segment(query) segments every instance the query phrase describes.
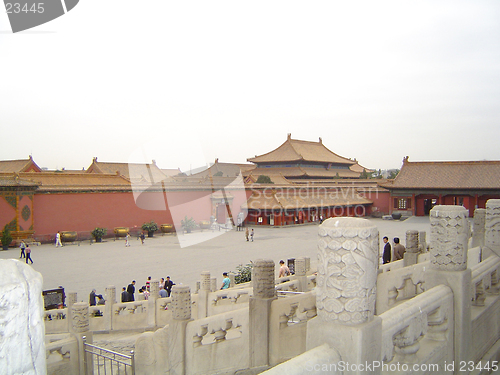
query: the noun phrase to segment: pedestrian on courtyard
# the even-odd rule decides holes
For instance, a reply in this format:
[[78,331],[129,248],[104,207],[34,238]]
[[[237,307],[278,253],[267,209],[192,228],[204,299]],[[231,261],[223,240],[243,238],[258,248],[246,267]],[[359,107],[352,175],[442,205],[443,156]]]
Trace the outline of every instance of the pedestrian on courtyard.
[[130,237],[130,235],[128,231],[125,238],[126,243],[125,241],[125,246],[128,247],[130,247],[130,241],[129,243]]
[[61,238],[60,231],[58,231],[55,238],[55,246],[58,247],[60,246],[61,247],[63,246],[61,242]]
[[404,246],[401,244],[400,243],[400,239],[396,237],[396,238],[393,239],[394,243],[394,258],[396,261],[404,258],[404,254],[406,250]]
[[141,232],[140,235],[140,237],[142,245],[144,245],[145,237],[145,236],[144,232]]
[[129,284],[127,288],[127,292],[129,296],[128,301],[130,302],[136,300],[134,299],[135,287],[135,280],[133,280],[131,284]]
[[167,292],[165,289],[163,284],[160,284],[160,288],[159,293],[160,298],[164,298],[168,297],[168,293]]
[[227,272],[224,272],[223,274],[223,278],[222,285],[220,289],[222,290],[224,289],[228,289],[230,286],[230,280]]
[[97,305],[105,305],[105,300],[101,294],[95,296],[98,298]]
[[247,243],[249,240],[249,231],[248,226],[245,231],[245,235]]
[[33,263],[31,256],[31,250],[29,246],[30,245],[28,245],[25,250],[26,252],[26,264],[28,264],[28,260],[29,262],[30,260],[32,265]]
[[168,277],[167,275],[166,280],[164,286],[164,287],[167,292],[167,296],[170,297],[172,288],[175,283],[172,282],[169,275]]
[[290,275],[290,271],[288,267],[289,266],[286,266],[283,260],[280,260],[280,266],[278,278],[288,276]]
[[385,236],[383,238],[384,245],[383,256],[383,264],[386,264],[390,262],[391,260],[391,246],[388,240],[388,238],[389,237]]
[[255,241],[254,240],[254,229],[252,229],[250,234],[251,242]]
[[22,258],[26,258],[25,251],[26,245],[24,241],[25,240],[22,240],[20,246],[20,251],[21,251],[20,255],[20,259]]
[[148,276],[148,279],[147,279],[145,288],[142,288],[148,291],[150,291],[151,277],[152,276]]
[[128,292],[127,292],[125,287],[123,287],[122,290],[121,297],[121,301],[122,303],[127,302],[129,302],[129,296]]
[[94,289],[93,288],[89,296],[89,305],[91,306],[95,306],[96,304],[96,290]]

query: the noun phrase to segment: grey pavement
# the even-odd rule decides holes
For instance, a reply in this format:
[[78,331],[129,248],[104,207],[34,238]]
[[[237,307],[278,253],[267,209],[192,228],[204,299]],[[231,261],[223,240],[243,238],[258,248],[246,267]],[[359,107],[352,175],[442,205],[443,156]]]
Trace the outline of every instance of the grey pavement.
[[[147,238],[143,246],[140,241],[132,238],[130,247],[125,247],[125,241],[109,239],[101,243],[82,242],[80,246],[76,245],[67,245],[59,249],[49,244],[32,247],[33,268],[42,274],[44,281],[43,290],[56,288],[61,284],[67,292],[77,292],[78,300],[87,302],[89,294],[94,287],[100,293],[104,294],[106,287],[112,285],[116,287],[118,300],[122,287],[128,285],[132,280],[136,280],[136,289],[145,284],[148,276],[159,279],[168,275],[177,284],[189,285],[193,291],[202,271],[210,271],[212,276],[217,278],[217,284],[222,283],[222,272],[236,271],[237,266],[261,258],[272,259],[278,264],[279,260],[300,257],[311,257],[311,267],[316,266],[318,224],[274,228],[255,226],[255,242],[246,242],[244,233],[233,230],[215,238],[192,246],[181,248],[177,236],[156,234],[154,238]],[[429,239],[430,226],[428,217],[411,217],[403,221],[396,221],[377,219],[368,219],[379,228],[380,242],[383,236],[388,236],[392,242],[392,237],[400,237],[404,245],[406,230],[426,231]],[[5,251],[0,251],[0,259],[19,259],[19,249],[10,249]],[[184,236],[196,236],[201,234],[193,233]]]

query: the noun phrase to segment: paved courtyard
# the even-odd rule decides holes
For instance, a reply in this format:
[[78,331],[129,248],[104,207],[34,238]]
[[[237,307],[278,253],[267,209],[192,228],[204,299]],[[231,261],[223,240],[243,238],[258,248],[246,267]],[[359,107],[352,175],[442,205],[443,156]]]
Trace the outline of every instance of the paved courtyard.
[[[212,276],[217,278],[218,284],[222,282],[222,271],[236,271],[237,266],[261,258],[273,259],[277,263],[282,259],[306,256],[311,258],[311,265],[315,267],[318,224],[297,226],[276,228],[255,227],[255,242],[246,242],[244,232],[230,231],[210,240],[191,246],[181,248],[177,236],[156,234],[154,238],[147,238],[145,244],[141,245],[140,240],[133,238],[130,247],[125,247],[125,241],[108,239],[104,242],[91,244],[87,242],[57,248],[48,244],[32,247],[33,268],[43,275],[44,283],[44,290],[63,286],[66,292],[77,292],[79,301],[88,301],[88,295],[94,287],[98,293],[105,293],[105,286],[114,285],[117,289],[117,299],[123,286],[127,286],[132,280],[136,280],[136,290],[145,283],[149,275],[154,279],[169,276],[177,284],[189,285],[193,291],[202,271],[210,271]],[[379,219],[370,219],[379,229],[380,239],[386,235],[391,239],[396,236],[401,238],[404,245],[405,231],[411,229],[430,232],[429,217],[412,217],[404,221],[391,221]],[[6,251],[0,251],[0,259],[19,258],[19,249],[10,249]],[[187,239],[195,238],[199,233],[185,234]]]

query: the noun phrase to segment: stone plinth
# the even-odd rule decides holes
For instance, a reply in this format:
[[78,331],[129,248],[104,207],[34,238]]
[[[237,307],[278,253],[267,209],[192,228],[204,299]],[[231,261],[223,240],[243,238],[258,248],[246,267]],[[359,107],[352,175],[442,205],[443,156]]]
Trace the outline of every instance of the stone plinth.
[[465,270],[467,267],[467,255],[469,234],[470,232],[468,218],[467,220],[468,212],[463,206],[453,206],[437,205],[430,212],[431,235],[430,236],[430,264],[431,268],[447,271],[454,271]]
[[171,302],[172,310],[172,318],[178,320],[187,320],[191,319],[191,295],[189,286],[178,285],[174,285],[172,289],[172,304]]
[[159,297],[159,280],[157,279],[153,280],[151,280],[150,285],[150,294],[149,299],[154,300],[158,299]]
[[45,329],[43,318],[42,275],[24,263],[16,260],[0,260],[0,374],[46,374]]
[[274,268],[275,266],[273,260],[269,260],[257,259],[254,263],[252,274],[253,296],[257,298],[272,298],[276,296],[274,273]]
[[200,290],[210,291],[211,284],[210,281],[211,280],[210,276],[210,272],[206,271],[205,271],[201,273],[201,281]]
[[71,293],[67,293],[66,302],[67,307],[69,307],[75,303],[77,302],[77,293],[75,292],[69,292]]
[[295,277],[296,275],[298,282],[299,280],[299,286],[298,291],[301,292],[307,292],[308,282],[306,274],[306,267],[307,267],[305,258],[301,257],[302,258],[296,258],[295,261]]
[[406,232],[406,252],[414,253],[418,253],[419,251],[419,246],[418,248],[419,239],[418,241],[419,236],[419,232],[416,230],[409,230],[407,231]]
[[174,375],[180,375],[185,374],[185,356],[186,334],[186,327],[191,318],[191,294],[189,286],[177,285],[173,285],[171,297],[172,297],[172,320],[168,327],[168,331],[166,337],[166,346],[168,350],[167,358],[169,362],[167,368],[169,374]]
[[353,325],[366,322],[373,318],[375,309],[377,269],[378,265],[378,229],[366,219],[356,218],[332,218],[326,220],[319,228],[318,253],[317,298],[317,313],[320,320],[327,322],[336,322],[340,324]]
[[198,291],[197,309],[198,313],[198,319],[207,317],[208,307],[208,295],[211,290],[211,281],[210,272],[206,271],[201,273],[200,289]]
[[485,247],[489,252],[489,254],[485,254],[486,255],[482,258],[486,258],[491,252],[497,254],[495,255],[500,256],[500,199],[491,199],[486,202],[486,210],[485,233]]

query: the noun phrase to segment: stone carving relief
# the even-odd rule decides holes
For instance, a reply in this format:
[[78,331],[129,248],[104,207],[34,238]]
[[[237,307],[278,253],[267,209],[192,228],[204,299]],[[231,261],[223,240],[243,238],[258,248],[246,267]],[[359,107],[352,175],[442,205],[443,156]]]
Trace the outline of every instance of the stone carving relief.
[[253,296],[259,298],[273,298],[276,296],[275,283],[275,266],[273,260],[267,260],[259,259],[254,262],[254,265],[252,275],[253,292]]
[[500,256],[500,199],[491,199],[486,202],[486,212],[485,235],[485,246],[495,253],[496,255]]
[[71,318],[72,330],[79,333],[81,332],[85,332],[89,330],[89,308],[88,304],[82,302],[78,302],[71,306]]
[[319,228],[318,256],[317,295],[317,314],[323,321],[335,321],[342,324],[351,325],[359,324],[369,320],[374,316],[376,295],[376,284],[378,261],[378,229],[367,220],[358,218],[332,218],[325,221]]
[[191,297],[190,288],[187,286],[174,285],[172,289],[172,315],[173,319],[180,320],[186,320],[191,319]]
[[438,205],[433,208],[430,213],[431,232],[430,237],[430,263],[432,268],[441,270],[454,271],[465,270],[467,267],[467,255],[469,234],[470,232],[467,211],[463,206],[450,206]]

